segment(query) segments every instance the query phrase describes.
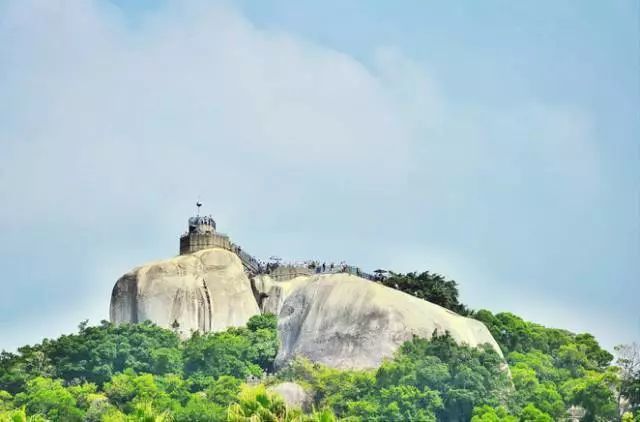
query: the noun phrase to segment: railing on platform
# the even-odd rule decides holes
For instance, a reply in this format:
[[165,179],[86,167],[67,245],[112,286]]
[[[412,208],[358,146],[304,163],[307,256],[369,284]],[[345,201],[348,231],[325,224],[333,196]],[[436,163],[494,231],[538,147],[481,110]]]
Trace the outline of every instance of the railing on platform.
[[238,244],[231,243],[231,251],[235,253],[240,259],[243,264],[250,274],[258,274],[260,271],[261,265],[259,261],[251,255],[243,250]]
[[[326,263],[321,264],[316,261],[310,261],[303,263],[286,264],[274,263],[263,263],[245,251],[238,244],[230,243],[230,250],[238,256],[250,275],[256,275],[263,274],[270,275],[277,281],[286,281],[302,275],[331,274],[345,273],[355,275],[372,281],[376,281],[380,280],[380,276],[364,272],[358,267],[345,264],[332,264],[326,265]],[[285,271],[281,270],[288,269]]]

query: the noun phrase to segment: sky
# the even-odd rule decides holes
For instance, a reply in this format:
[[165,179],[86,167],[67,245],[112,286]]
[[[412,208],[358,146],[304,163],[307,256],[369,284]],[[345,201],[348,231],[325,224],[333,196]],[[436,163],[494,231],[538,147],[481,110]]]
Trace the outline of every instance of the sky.
[[400,272],[431,270],[459,282],[462,302],[475,309],[508,311],[544,325],[594,334],[605,347],[640,340],[640,153],[640,8],[638,1],[483,1],[436,2],[330,1],[72,1],[0,0],[0,321],[0,349],[8,350],[74,331],[83,319],[95,323],[108,318],[110,292],[117,278],[136,265],[178,254],[178,239],[199,197],[222,231],[255,256],[346,261],[366,269],[385,268]]

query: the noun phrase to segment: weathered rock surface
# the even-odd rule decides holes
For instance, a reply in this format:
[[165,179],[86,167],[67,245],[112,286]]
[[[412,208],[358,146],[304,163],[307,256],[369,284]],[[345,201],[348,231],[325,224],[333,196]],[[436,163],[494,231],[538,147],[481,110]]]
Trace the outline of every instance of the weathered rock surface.
[[278,316],[287,297],[296,289],[307,284],[311,281],[313,276],[300,276],[287,281],[275,281],[268,275],[259,275],[253,278],[253,284],[259,305],[262,313],[272,313]]
[[298,384],[294,382],[285,382],[269,387],[269,391],[272,391],[280,395],[286,403],[288,407],[300,408],[306,411],[310,410],[312,401],[310,395]]
[[113,289],[110,307],[110,318],[113,323],[141,322],[148,320],[162,327],[171,328],[175,321],[179,324],[178,330],[182,336],[188,336],[193,331],[219,331],[231,326],[244,326],[250,317],[260,313],[248,278],[239,259],[234,253],[218,248],[213,248],[137,267],[120,278]]
[[500,354],[500,349],[486,327],[478,321],[463,317],[439,306],[356,276],[342,273],[325,275],[300,276],[288,281],[275,281],[267,275],[255,276],[252,285],[237,255],[222,248],[213,248],[148,264],[134,269],[120,278],[113,289],[110,308],[111,322],[118,323],[150,321],[162,327],[171,328],[177,322],[177,329],[184,338],[197,330],[202,332],[219,331],[232,326],[243,326],[252,315],[269,312],[278,315],[278,328],[280,344],[276,365],[281,365],[299,355],[336,368],[373,368],[379,366],[383,359],[391,357],[401,344],[415,336],[430,338],[435,331],[442,333],[448,331],[456,341],[473,346],[488,343]]
[[304,356],[315,362],[343,369],[375,368],[386,358],[391,357],[400,345],[414,336],[430,338],[435,331],[442,333],[448,331],[457,342],[475,346],[487,343],[501,354],[500,348],[487,329],[481,322],[461,316],[444,308],[382,285],[348,274],[309,276],[305,282],[294,279],[295,287],[280,290],[281,295],[285,297],[279,315],[278,329],[281,343],[276,362],[280,366],[296,356]]

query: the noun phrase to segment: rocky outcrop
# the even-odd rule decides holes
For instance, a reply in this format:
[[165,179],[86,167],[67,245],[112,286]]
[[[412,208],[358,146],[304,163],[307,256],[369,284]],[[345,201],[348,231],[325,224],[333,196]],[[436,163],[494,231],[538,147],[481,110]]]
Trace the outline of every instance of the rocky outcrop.
[[500,354],[500,349],[488,330],[481,322],[461,316],[444,308],[374,282],[346,273],[300,276],[288,281],[274,281],[269,275],[259,275],[250,281],[236,253],[220,248],[212,248],[145,265],[134,269],[120,278],[113,289],[110,310],[111,322],[118,323],[150,321],[162,327],[176,329],[184,337],[197,330],[202,332],[219,331],[232,326],[244,326],[251,316],[267,312],[277,314],[280,346],[275,365],[281,365],[298,356],[338,368],[375,368],[386,358],[391,357],[401,344],[415,336],[429,338],[435,333],[449,332],[456,341],[473,346],[488,343]]
[[309,277],[306,283],[296,281],[297,287],[289,291],[280,311],[278,327],[281,343],[276,362],[279,366],[296,356],[303,356],[313,361],[343,369],[375,368],[386,358],[391,357],[401,344],[414,336],[429,338],[436,332],[440,333],[449,332],[457,342],[475,346],[487,343],[501,354],[500,348],[482,322],[461,316],[444,308],[382,285],[349,274],[334,274]]
[[253,294],[250,282],[237,255],[221,248],[213,248],[152,263],[136,268],[121,277],[117,282],[112,293],[110,308],[110,318],[113,323],[141,322],[148,320],[162,327],[176,329],[184,337],[197,330],[202,332],[223,330],[231,326],[244,326],[250,317],[260,313],[258,306]]
[[298,384],[294,382],[283,382],[270,387],[268,390],[276,393],[282,397],[289,408],[299,408],[305,411],[310,410],[312,400],[309,394]]
[[307,284],[311,281],[313,276],[299,276],[287,281],[275,281],[268,275],[257,275],[252,281],[257,300],[262,313],[270,313],[278,315],[287,297],[298,288]]

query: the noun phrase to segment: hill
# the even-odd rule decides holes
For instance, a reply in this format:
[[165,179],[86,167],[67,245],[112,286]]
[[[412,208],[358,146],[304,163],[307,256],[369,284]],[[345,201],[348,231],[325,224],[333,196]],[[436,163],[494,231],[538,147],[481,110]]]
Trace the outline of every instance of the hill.
[[[19,420],[92,421],[242,421],[247,420],[296,421],[368,420],[465,421],[551,421],[566,418],[568,409],[582,415],[584,421],[616,420],[618,410],[618,394],[622,393],[631,399],[629,410],[640,404],[633,392],[640,384],[638,372],[624,385],[618,368],[611,365],[612,357],[588,334],[576,334],[527,322],[510,313],[493,314],[482,309],[474,315],[486,324],[498,342],[510,367],[510,374],[503,369],[503,358],[490,346],[471,347],[459,344],[446,334],[426,339],[416,337],[406,342],[378,368],[366,370],[339,370],[298,357],[274,372],[274,364],[278,350],[277,319],[271,314],[253,316],[244,328],[230,328],[222,332],[196,333],[184,341],[176,332],[148,323],[114,325],[104,320],[99,326],[80,325],[78,333],[20,348],[17,354],[3,353],[0,357],[0,421]],[[304,410],[288,404],[275,391],[287,391],[277,386],[285,382],[298,384],[307,396]]]
[[[117,281],[112,294],[110,309],[111,321],[115,323],[134,323],[148,320],[162,327],[172,330],[187,339],[193,332],[206,333],[244,325],[252,316],[268,311],[278,316],[278,333],[282,343],[277,360],[281,366],[298,355],[337,368],[361,369],[378,367],[384,358],[391,358],[401,344],[415,336],[428,338],[435,333],[448,333],[460,344],[475,346],[489,344],[501,355],[497,342],[483,324],[416,296],[345,271],[341,268],[331,271],[325,264],[325,271],[317,271],[302,267],[280,265],[266,272],[248,271],[237,252],[215,247],[140,266],[128,272]],[[398,281],[404,278],[397,275],[391,278]]]

